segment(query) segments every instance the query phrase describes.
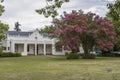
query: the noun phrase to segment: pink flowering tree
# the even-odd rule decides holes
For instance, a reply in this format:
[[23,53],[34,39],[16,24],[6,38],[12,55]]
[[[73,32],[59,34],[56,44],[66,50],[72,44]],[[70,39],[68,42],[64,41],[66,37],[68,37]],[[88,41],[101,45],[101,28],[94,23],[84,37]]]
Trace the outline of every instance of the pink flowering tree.
[[115,37],[116,34],[115,31],[114,27],[111,21],[110,21],[105,18],[99,17],[99,16],[95,14],[90,12],[86,13],[82,13],[84,12],[81,10],[77,11],[79,12],[75,11],[71,11],[73,12],[68,14],[69,13],[64,12],[64,15],[59,19],[55,19],[53,20],[53,24],[55,29],[54,33],[54,37],[56,37],[61,43],[64,47],[64,49],[70,48],[72,52],[78,52],[79,46],[83,45],[82,46],[84,51],[84,53],[88,54],[94,49],[92,48],[96,46],[103,50],[107,51],[112,49],[114,45]]

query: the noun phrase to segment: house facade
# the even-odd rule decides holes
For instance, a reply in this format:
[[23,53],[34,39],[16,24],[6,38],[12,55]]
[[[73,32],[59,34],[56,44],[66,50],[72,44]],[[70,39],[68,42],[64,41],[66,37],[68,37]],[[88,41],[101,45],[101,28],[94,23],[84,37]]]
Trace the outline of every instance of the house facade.
[[[63,49],[63,46],[57,46],[55,45],[56,41],[56,39],[52,39],[48,36],[50,35],[46,33],[40,33],[39,30],[35,29],[37,30],[27,32],[19,31],[7,31],[6,34],[6,39],[2,41],[3,52],[17,52],[21,53],[22,56],[33,55],[64,55],[66,51],[67,52],[71,52],[69,51],[67,51]],[[84,53],[83,49],[81,48],[83,47],[78,48],[80,49],[80,53]]]
[[6,38],[3,42],[2,40],[3,52],[20,52],[23,56],[32,55],[64,55],[65,53],[65,51],[61,48],[63,47],[56,47],[55,45],[55,41],[57,40],[49,38],[49,34],[43,33],[41,33],[37,30],[35,30],[30,32],[14,31],[10,31],[6,32]]

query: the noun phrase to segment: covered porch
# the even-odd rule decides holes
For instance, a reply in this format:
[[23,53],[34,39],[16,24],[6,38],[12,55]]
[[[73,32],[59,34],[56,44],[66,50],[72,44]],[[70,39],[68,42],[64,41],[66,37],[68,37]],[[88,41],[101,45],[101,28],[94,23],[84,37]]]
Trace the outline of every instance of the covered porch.
[[52,50],[53,45],[51,44],[46,44],[36,43],[38,44],[29,43],[25,44],[27,43],[15,43],[12,47],[11,45],[12,49],[11,47],[13,53],[14,52],[20,52],[23,56],[26,55],[52,55],[52,54],[53,48]]

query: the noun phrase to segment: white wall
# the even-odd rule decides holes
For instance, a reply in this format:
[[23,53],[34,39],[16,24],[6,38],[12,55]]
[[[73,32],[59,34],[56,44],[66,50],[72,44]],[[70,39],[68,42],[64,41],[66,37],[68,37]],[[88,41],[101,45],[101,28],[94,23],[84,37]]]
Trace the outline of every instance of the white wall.
[[[27,36],[23,36],[17,35],[19,36],[13,36],[7,35],[6,41],[5,39],[3,42],[2,41],[4,47],[11,47],[9,51],[7,52],[12,51],[10,52],[15,52],[15,44],[24,44],[20,46],[18,46],[19,49],[17,50],[23,54],[21,55],[34,54],[35,54],[35,44],[42,44],[42,46],[38,46],[38,54],[44,54],[44,45],[50,44],[51,46],[50,47],[48,46],[49,47],[46,46],[47,51],[46,52],[48,51],[49,52],[55,54],[56,54],[55,51],[55,47],[53,45],[55,44],[55,40],[53,39],[47,38],[49,37],[44,37],[40,34],[39,33],[38,31],[34,31],[31,35]],[[23,46],[26,44],[26,45],[30,45],[29,48],[30,48],[28,53],[27,50],[26,52],[27,49],[28,48]],[[25,48],[26,50],[24,50]]]

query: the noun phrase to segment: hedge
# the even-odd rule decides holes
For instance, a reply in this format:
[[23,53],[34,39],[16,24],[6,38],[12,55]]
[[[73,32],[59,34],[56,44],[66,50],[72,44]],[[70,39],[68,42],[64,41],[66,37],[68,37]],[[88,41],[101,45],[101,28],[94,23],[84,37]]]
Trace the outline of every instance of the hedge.
[[96,55],[94,54],[81,54],[80,57],[81,55],[82,59],[95,59]]
[[71,53],[73,52],[69,53],[66,53],[65,55],[67,59],[79,59],[79,54],[75,53]]
[[2,52],[1,54],[0,52],[0,57],[20,57],[21,55],[21,53],[15,52],[17,53],[7,52]]

